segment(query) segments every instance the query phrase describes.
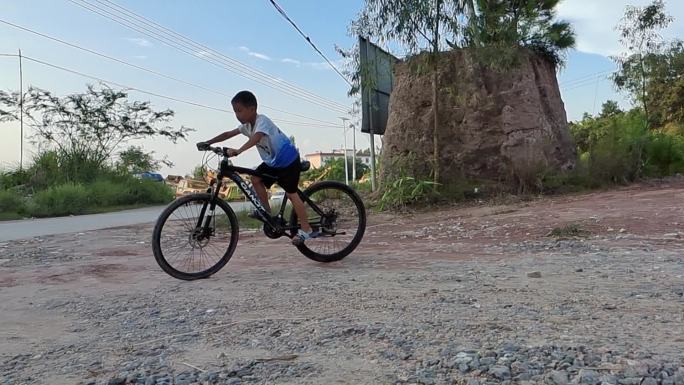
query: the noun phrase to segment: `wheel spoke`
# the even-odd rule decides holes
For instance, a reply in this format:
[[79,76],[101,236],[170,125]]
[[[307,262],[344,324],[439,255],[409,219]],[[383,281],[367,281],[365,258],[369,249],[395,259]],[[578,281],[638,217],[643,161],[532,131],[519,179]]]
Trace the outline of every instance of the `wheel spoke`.
[[[217,204],[214,211],[210,211],[209,198],[199,195],[188,198],[181,198],[161,222],[161,229],[155,235],[155,256],[164,263],[160,262],[161,267],[170,274],[177,278],[188,279],[202,278],[212,274],[219,267],[226,263],[231,256],[238,238],[233,216],[221,205]],[[211,215],[210,227],[208,235],[204,235],[204,218],[198,229],[197,225],[203,207],[207,208],[203,216]]]
[[328,185],[318,189],[314,188],[309,193],[309,200],[323,213],[322,217],[307,202],[307,214],[311,226],[321,232],[323,236],[307,241],[301,248],[314,253],[323,260],[341,253],[345,255],[353,249],[360,240],[365,226],[365,221],[361,223],[361,216],[366,214],[359,211],[364,209],[358,206],[352,196],[343,187]]

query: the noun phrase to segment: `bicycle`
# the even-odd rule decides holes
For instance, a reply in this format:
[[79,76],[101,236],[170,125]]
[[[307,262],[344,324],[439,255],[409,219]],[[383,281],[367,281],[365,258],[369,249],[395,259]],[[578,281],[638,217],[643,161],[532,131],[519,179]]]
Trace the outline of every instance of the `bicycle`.
[[[214,274],[227,264],[235,251],[239,236],[238,220],[232,208],[218,195],[225,177],[233,181],[255,209],[256,219],[263,223],[263,231],[267,237],[275,239],[285,236],[293,239],[299,228],[297,215],[287,203],[288,197],[284,195],[279,209],[275,215],[267,211],[253,189],[239,174],[246,174],[276,181],[274,177],[251,169],[232,165],[226,152],[227,148],[211,147],[207,150],[217,154],[219,159],[218,174],[205,193],[190,194],[176,199],[160,215],[154,228],[152,243],[154,256],[161,269],[173,277],[184,280],[192,280],[206,278]],[[315,261],[324,263],[338,261],[350,254],[361,242],[366,226],[366,216],[364,204],[356,192],[345,184],[334,181],[319,181],[304,190],[298,189],[298,193],[305,205],[309,222],[314,231],[320,231],[320,236],[295,246],[305,256]],[[301,171],[309,170],[310,163],[301,161]],[[289,214],[289,222],[285,219]]]

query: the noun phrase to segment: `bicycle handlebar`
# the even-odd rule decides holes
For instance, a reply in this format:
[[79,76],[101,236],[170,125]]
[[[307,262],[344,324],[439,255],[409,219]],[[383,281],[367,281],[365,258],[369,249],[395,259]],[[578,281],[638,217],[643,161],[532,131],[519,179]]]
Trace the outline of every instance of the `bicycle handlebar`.
[[219,155],[226,157],[230,157],[227,152],[228,148],[229,147],[213,147],[209,145],[205,146],[200,146],[199,143],[197,147],[199,151],[209,151],[213,152],[218,155]]

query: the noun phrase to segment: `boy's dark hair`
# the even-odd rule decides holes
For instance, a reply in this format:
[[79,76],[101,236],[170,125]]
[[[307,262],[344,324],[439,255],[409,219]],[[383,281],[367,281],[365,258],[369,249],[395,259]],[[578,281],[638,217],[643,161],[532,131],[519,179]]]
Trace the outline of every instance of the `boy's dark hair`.
[[248,91],[240,91],[231,99],[231,104],[238,103],[246,107],[257,107],[257,100],[255,96],[252,92]]

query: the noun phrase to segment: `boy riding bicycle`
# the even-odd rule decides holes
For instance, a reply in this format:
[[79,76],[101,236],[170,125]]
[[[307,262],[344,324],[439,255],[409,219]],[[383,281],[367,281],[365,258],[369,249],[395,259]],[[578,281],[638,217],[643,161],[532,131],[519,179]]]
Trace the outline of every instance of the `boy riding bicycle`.
[[[301,169],[299,153],[290,140],[267,116],[257,113],[257,100],[253,93],[246,91],[240,91],[232,98],[231,103],[236,116],[241,125],[231,131],[227,131],[207,141],[197,143],[198,149],[204,150],[211,144],[227,140],[240,134],[246,135],[250,139],[238,149],[228,148],[227,156],[236,156],[256,145],[263,162],[256,170],[261,173],[276,177],[276,181],[285,191],[293,206],[295,212],[300,221],[300,228],[297,235],[292,240],[293,244],[298,245],[309,239],[317,237],[319,233],[313,231],[308,221],[305,207],[297,191]],[[269,179],[265,180],[256,176],[252,176],[251,181],[255,191],[267,211],[271,212],[266,188],[272,187],[273,181]]]

